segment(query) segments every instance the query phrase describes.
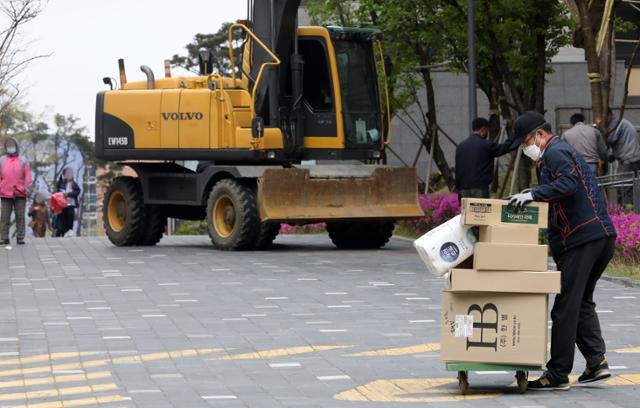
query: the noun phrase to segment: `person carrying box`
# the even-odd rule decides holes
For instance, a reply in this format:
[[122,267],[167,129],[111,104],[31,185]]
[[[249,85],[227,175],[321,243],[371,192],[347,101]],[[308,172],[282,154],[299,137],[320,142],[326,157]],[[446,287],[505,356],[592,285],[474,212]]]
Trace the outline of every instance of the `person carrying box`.
[[540,185],[510,197],[510,204],[520,208],[532,201],[550,202],[548,233],[552,255],[561,273],[561,293],[556,296],[551,314],[552,322],[551,357],[542,376],[528,383],[529,390],[566,390],[570,389],[569,376],[574,363],[575,343],[587,361],[587,367],[579,379],[580,384],[610,378],[608,363],[605,357],[605,346],[593,299],[596,284],[613,256],[616,233],[593,175],[586,163],[574,148],[552,133],[551,126],[539,112],[526,112],[519,116],[514,124],[514,140],[523,145],[523,153],[536,162]]

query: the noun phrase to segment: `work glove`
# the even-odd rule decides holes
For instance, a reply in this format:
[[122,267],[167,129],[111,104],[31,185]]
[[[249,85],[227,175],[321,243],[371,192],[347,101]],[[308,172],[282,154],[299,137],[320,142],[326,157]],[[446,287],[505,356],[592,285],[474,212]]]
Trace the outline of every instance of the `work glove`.
[[509,197],[509,205],[514,207],[518,210],[524,210],[524,208],[528,203],[533,201],[533,196],[531,190],[514,195]]

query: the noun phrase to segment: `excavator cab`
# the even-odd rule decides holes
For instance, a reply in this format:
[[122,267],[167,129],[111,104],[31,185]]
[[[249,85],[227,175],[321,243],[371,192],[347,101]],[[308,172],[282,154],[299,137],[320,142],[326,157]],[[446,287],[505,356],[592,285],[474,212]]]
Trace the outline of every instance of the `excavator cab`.
[[[381,139],[387,133],[383,129],[383,115],[377,79],[379,75],[374,57],[373,37],[379,34],[375,30],[347,29],[330,26],[322,37],[318,35],[317,29],[301,27],[298,43],[299,53],[304,63],[302,91],[305,122],[305,137],[340,137],[346,149],[369,149],[375,151],[380,149]],[[343,126],[338,130],[338,114]]]

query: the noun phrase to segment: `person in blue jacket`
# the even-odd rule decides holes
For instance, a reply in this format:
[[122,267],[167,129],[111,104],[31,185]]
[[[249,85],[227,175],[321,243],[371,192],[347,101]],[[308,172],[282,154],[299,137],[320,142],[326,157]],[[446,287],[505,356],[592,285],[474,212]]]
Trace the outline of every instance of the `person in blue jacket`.
[[557,295],[551,313],[552,322],[551,357],[547,364],[545,373],[538,379],[528,383],[529,390],[569,390],[569,378],[574,362],[575,344],[588,362],[586,368],[579,378],[579,383],[587,383],[611,377],[605,354],[606,349],[594,303],[593,295],[597,282],[613,256],[616,234],[594,176],[581,156],[574,148],[552,133],[551,127],[539,112],[525,112],[514,122],[514,139],[523,145],[523,153],[536,162],[540,185],[509,198],[510,203],[520,208],[533,200],[550,203],[548,234],[552,255],[561,273],[561,293]]

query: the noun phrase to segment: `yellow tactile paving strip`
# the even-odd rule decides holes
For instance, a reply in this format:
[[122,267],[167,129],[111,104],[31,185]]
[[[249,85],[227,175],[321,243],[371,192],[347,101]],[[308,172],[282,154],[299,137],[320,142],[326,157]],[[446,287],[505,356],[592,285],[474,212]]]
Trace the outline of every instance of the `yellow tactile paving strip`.
[[[0,359],[0,407],[13,407],[52,408],[98,405],[130,401],[128,397],[116,394],[73,399],[73,397],[85,394],[118,392],[119,387],[112,380],[112,372],[107,370],[54,375],[64,370],[84,370],[107,367],[112,364],[138,364],[151,361],[207,356],[230,351],[222,348],[191,349],[108,358],[105,351],[54,353],[4,359]],[[428,402],[465,401],[494,398],[505,392],[486,389],[463,396],[458,393],[456,377],[446,378],[381,379],[335,394],[333,399],[346,401],[401,402],[407,403]],[[317,345],[272,349],[247,353],[229,354],[208,359],[217,361],[264,360],[328,351],[341,350],[354,347],[350,345]],[[423,343],[402,347],[388,348],[345,354],[344,357],[398,357],[440,351],[439,343]],[[605,387],[640,385],[640,374],[618,374],[601,384]],[[640,347],[630,347],[612,350],[617,353],[640,353]],[[2,377],[25,376],[30,377],[3,381]],[[35,386],[51,386],[40,390],[23,390]],[[49,374],[49,376],[31,377],[36,374]],[[59,399],[55,401],[41,401],[44,399]]]

